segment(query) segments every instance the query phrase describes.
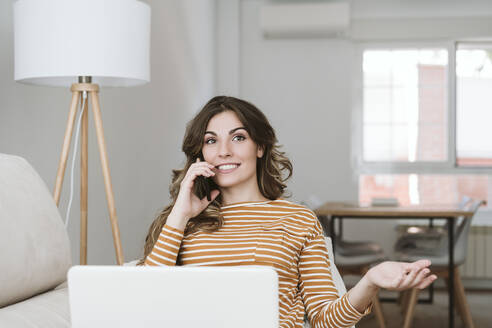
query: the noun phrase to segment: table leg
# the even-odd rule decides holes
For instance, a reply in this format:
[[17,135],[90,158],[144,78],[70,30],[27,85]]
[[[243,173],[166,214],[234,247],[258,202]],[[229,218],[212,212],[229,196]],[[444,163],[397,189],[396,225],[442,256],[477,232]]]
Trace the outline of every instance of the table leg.
[[339,219],[338,228],[338,237],[341,241],[343,238],[343,221]]
[[330,219],[330,236],[332,243],[333,253],[335,257],[335,249],[336,245],[335,238],[336,234],[335,233],[335,222],[336,216],[332,216]]
[[[434,292],[434,285],[433,283],[429,286],[428,291],[429,289],[429,295],[428,302],[431,304],[433,304]],[[429,221],[429,227],[432,228],[433,228],[434,224],[434,218],[430,218]]]
[[449,296],[449,327],[452,328],[454,327],[454,287],[455,289],[454,282],[454,218],[450,216],[447,220],[448,231],[449,253],[449,261],[448,265],[449,281],[449,286],[448,290]]

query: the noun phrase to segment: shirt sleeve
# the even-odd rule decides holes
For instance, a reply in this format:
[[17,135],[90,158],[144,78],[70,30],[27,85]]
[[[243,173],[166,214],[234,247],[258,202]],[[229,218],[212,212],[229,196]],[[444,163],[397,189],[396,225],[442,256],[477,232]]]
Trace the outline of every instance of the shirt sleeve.
[[328,258],[328,254],[321,226],[316,219],[314,231],[307,239],[301,252],[299,261],[300,285],[300,290],[310,323],[313,328],[322,327],[351,327],[361,319],[362,317],[370,312],[371,306],[363,313],[355,309],[349,301],[346,293],[340,297],[333,281],[330,265],[331,259]]
[[162,229],[158,239],[153,248],[151,252],[146,258],[144,264],[146,266],[175,266],[182,240],[184,235],[184,231],[179,230],[175,228],[171,227],[166,224]]

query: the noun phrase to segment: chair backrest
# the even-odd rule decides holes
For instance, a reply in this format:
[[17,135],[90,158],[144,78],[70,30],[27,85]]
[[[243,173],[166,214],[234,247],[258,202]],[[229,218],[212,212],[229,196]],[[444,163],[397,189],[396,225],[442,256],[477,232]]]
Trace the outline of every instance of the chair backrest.
[[462,209],[466,207],[468,203],[473,199],[468,196],[464,195],[462,198],[462,199],[459,204],[459,208]]
[[[470,200],[471,202],[472,200],[473,199],[469,197],[465,195],[465,196],[462,197],[462,199],[459,204],[458,207],[460,210],[463,210],[469,207]],[[457,236],[461,226],[465,223],[463,222],[467,219],[464,217],[459,217],[455,222],[455,232],[456,236]]]
[[463,264],[467,253],[469,230],[473,219],[476,213],[479,208],[484,202],[481,200],[470,200],[464,208],[468,210],[474,214],[469,218],[463,218],[461,222],[457,227],[455,237],[455,243],[454,247],[455,257],[455,263],[458,265]]

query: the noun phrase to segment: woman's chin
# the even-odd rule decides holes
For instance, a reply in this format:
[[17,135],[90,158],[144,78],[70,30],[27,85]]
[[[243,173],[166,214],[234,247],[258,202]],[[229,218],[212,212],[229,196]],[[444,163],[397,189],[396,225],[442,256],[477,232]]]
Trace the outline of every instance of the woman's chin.
[[215,183],[219,186],[220,189],[225,188],[232,188],[237,185],[236,184],[235,182],[225,182],[219,181]]
[[216,180],[215,179],[216,184],[221,188],[232,188],[236,187],[240,185],[240,180],[239,182],[237,178],[222,177]]

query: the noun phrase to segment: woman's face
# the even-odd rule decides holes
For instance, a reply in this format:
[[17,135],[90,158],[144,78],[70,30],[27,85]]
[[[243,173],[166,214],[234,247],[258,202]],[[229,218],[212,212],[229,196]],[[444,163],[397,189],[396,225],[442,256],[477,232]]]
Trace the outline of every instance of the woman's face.
[[244,126],[233,111],[226,111],[218,114],[211,118],[207,126],[204,138],[202,152],[205,161],[215,166],[216,175],[212,178],[219,187],[224,188],[238,187],[243,188],[257,188],[256,171],[256,166],[257,158],[262,157],[263,152],[250,137]]

